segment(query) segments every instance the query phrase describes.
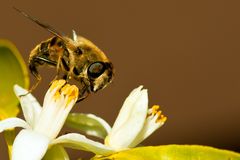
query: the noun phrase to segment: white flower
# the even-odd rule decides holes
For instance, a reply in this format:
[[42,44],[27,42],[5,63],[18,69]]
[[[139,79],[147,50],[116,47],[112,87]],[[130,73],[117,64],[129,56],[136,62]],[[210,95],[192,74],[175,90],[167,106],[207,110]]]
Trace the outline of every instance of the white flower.
[[105,145],[91,140],[82,135],[76,133],[72,133],[61,136],[52,142],[52,144],[61,144],[68,147],[78,149],[82,149],[82,150],[94,152],[95,154],[106,155],[122,150],[137,146],[140,143],[156,130],[164,124],[166,120],[166,116],[162,115],[160,109],[159,111],[159,106],[155,105],[150,109],[148,109],[148,99],[147,90],[145,89],[142,90],[142,85],[132,91],[125,101],[115,122],[112,129],[104,120],[91,114],[91,117],[99,121],[105,128],[108,132],[108,135],[105,140]]
[[[20,97],[20,101],[24,116],[26,121],[18,118],[10,118],[0,121],[0,132],[9,129],[17,127],[21,127],[25,129],[20,131],[14,141],[12,152],[12,160],[40,160],[45,154],[48,148],[59,133],[70,111],[76,102],[78,95],[78,89],[76,86],[67,84],[65,80],[58,80],[53,82],[51,86],[45,95],[43,107],[41,107],[35,98],[24,89],[17,85],[14,86],[14,90],[17,96]],[[26,94],[26,96],[20,96]]]
[[105,140],[105,144],[93,141],[78,133],[69,133],[56,138],[60,131],[65,121],[68,114],[78,98],[78,90],[76,86],[71,86],[63,80],[53,82],[53,83],[47,92],[44,99],[43,107],[41,107],[35,98],[30,93],[25,96],[19,96],[27,93],[27,91],[17,85],[14,88],[16,95],[20,97],[20,101],[24,116],[26,121],[18,118],[11,118],[0,121],[0,132],[16,127],[20,127],[25,128],[19,132],[19,133],[14,141],[12,153],[12,160],[41,160],[45,154],[48,148],[54,145],[62,145],[70,148],[94,152],[95,154],[102,155],[108,155],[120,150],[121,150],[136,146],[158,128],[163,125],[166,119],[161,113],[158,106],[154,106],[150,109],[148,109],[148,103],[147,90],[142,90],[142,86],[139,87],[133,90],[125,101],[114,125],[112,129],[104,120],[93,115],[88,115],[99,121],[105,128],[108,132],[108,136]]

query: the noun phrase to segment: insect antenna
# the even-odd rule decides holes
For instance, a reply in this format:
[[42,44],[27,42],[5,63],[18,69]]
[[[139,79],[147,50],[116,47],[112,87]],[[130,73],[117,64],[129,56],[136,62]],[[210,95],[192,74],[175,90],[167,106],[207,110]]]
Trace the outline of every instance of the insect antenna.
[[61,33],[55,29],[51,26],[47,24],[41,22],[37,19],[34,17],[29,15],[25,12],[13,6],[13,10],[14,9],[25,17],[29,19],[37,24],[43,28],[49,31],[49,32],[63,40],[63,41],[68,42],[68,41],[65,37],[64,39],[64,35],[65,34]]

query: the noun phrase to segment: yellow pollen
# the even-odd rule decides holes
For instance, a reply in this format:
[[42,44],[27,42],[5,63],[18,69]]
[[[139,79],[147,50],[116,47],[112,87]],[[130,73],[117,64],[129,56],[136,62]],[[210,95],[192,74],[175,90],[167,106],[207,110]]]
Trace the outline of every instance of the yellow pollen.
[[158,105],[154,105],[153,104],[152,109],[156,111],[157,110],[159,110],[160,106]]
[[61,89],[61,92],[65,95],[63,96],[67,96],[68,97],[67,104],[69,104],[72,100],[77,99],[79,92],[77,91],[79,91],[77,87],[75,85],[71,85],[67,84]]
[[149,116],[157,116],[157,118],[155,122],[158,123],[164,123],[167,119],[168,118],[163,115],[161,109],[160,111],[160,106],[158,105],[153,105],[152,109],[151,107],[151,112]]
[[159,116],[157,117],[160,117],[162,113],[161,109],[160,111],[159,111],[155,114]]
[[56,92],[53,97],[55,101],[56,100],[60,98],[60,94],[59,90],[57,91]]
[[71,85],[69,84],[64,85],[61,89],[61,92],[65,94],[67,94],[68,91]]
[[49,89],[51,91],[55,89],[57,89],[57,90],[54,95],[53,98],[56,100],[60,98],[60,89],[63,85],[64,87],[64,85],[66,82],[67,81],[60,79],[62,80],[57,80],[53,81]]
[[51,91],[57,87],[60,88],[66,83],[66,81],[62,79],[58,80],[53,81],[49,89],[51,90],[49,91]]
[[153,105],[151,109],[151,111],[150,115],[153,115],[153,117],[156,113],[157,115],[157,111],[158,112],[160,107],[158,106],[160,105]]
[[165,116],[161,114],[158,118],[157,117],[156,123],[165,123],[166,119],[167,121],[167,117],[165,117]]
[[67,84],[65,80],[61,79],[62,80],[57,80],[53,81],[53,82],[50,87],[50,91],[55,90],[53,89],[57,89],[57,90],[54,95],[53,97],[55,100],[59,99],[62,94],[63,94],[64,97],[67,97],[67,106],[73,99],[77,99],[79,93],[78,88],[74,85]]

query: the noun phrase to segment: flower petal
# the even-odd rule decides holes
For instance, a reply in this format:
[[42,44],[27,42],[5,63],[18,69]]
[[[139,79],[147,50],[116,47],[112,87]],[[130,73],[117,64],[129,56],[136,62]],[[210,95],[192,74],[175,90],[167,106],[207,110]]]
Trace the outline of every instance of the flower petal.
[[4,130],[11,129],[16,127],[29,128],[31,127],[23,120],[19,118],[9,118],[1,121],[0,122],[0,132],[3,132]]
[[[139,92],[141,93],[135,93],[138,94],[136,99],[136,97],[134,97],[134,101],[130,102],[128,107],[132,109],[127,111],[130,113],[124,113],[128,115],[128,116],[125,121],[121,126],[119,126],[117,130],[113,130],[105,140],[106,145],[118,150],[126,148],[128,148],[130,144],[134,141],[137,136],[142,129],[144,124],[147,113],[148,103],[148,97],[147,90],[143,90]],[[128,97],[129,101],[130,101],[131,97]]]
[[136,146],[149,136],[155,131],[163,125],[167,119],[162,113],[159,109],[159,106],[156,105],[149,109],[149,114],[145,121],[144,126],[141,131],[135,139],[130,146],[130,147],[134,147]]
[[64,146],[67,147],[75,149],[83,150],[92,152],[96,154],[104,155],[108,155],[114,153],[114,152],[111,148],[104,145],[98,142],[91,140],[80,134],[74,133],[70,133],[59,137],[52,142],[51,145],[59,144]]
[[12,152],[12,160],[38,160],[42,159],[46,152],[48,148],[49,142],[50,142],[49,138],[32,130],[22,130],[17,136],[14,141]]
[[76,102],[78,97],[78,88],[74,85],[66,84],[66,80],[55,80],[50,87],[47,92],[44,99],[44,103],[42,111],[36,124],[34,127],[34,130],[47,136],[52,139],[56,138],[62,128],[69,113],[72,108]]
[[[33,127],[42,109],[40,105],[34,96],[30,93],[27,93],[29,92],[18,85],[14,85],[14,89],[15,93],[19,98],[20,100],[21,106],[25,119],[28,123],[29,125]],[[23,95],[25,96],[22,96]]]
[[112,132],[115,132],[115,130],[118,130],[127,120],[132,111],[132,109],[134,106],[133,104],[135,103],[141,93],[141,90],[143,86],[139,86],[139,87],[134,89],[129,95],[124,102],[122,107],[118,115],[117,119],[116,119],[112,129]]

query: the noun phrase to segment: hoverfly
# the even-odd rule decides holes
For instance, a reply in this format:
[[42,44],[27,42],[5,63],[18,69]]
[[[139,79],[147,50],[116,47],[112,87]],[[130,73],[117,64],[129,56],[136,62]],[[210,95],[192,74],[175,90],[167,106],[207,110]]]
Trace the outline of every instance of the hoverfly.
[[13,8],[24,16],[50,32],[55,36],[44,41],[43,41],[34,48],[31,52],[29,58],[29,69],[33,75],[37,80],[36,84],[31,87],[30,92],[37,87],[40,82],[42,78],[38,71],[38,67],[46,64],[50,66],[56,67],[57,73],[55,79],[59,78],[60,71],[63,75],[62,79],[63,78],[67,81],[71,79],[75,80],[80,83],[78,87],[79,87],[79,97],[78,102],[84,99],[92,92],[96,92],[101,89],[105,87],[112,81],[114,73],[113,65],[106,56],[97,46],[87,39],[81,36],[77,35],[73,29],[73,38],[70,38],[61,33],[57,31],[52,27],[48,25],[41,22],[35,18],[16,8]]

